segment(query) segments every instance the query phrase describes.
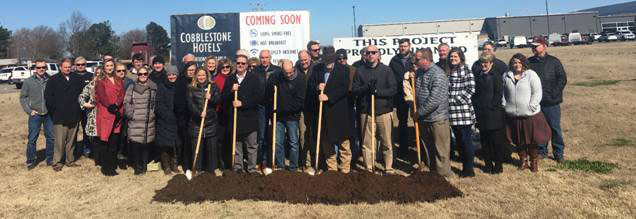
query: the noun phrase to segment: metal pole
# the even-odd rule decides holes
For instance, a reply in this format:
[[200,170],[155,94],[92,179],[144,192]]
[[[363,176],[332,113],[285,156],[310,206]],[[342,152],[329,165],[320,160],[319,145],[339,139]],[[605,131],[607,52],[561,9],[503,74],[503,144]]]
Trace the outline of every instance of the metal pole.
[[549,16],[548,4],[548,0],[545,0],[546,13],[547,27],[547,32],[549,33],[547,33],[549,36],[550,32]]
[[355,6],[356,5],[352,6],[353,14],[353,21],[354,31],[354,35],[352,36],[356,37],[357,35],[356,18],[355,10]]

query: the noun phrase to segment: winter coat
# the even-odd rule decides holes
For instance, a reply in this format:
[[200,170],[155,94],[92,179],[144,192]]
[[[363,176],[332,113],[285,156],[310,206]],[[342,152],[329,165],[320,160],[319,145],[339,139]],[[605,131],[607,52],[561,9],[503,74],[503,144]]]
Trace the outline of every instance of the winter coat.
[[[243,80],[240,84],[240,87],[238,91],[238,100],[242,101],[242,105],[237,112],[237,134],[240,135],[247,134],[255,131],[258,129],[257,106],[261,101],[264,91],[259,82],[258,76],[251,72],[247,72]],[[226,109],[230,114],[228,125],[229,130],[233,130],[233,111],[234,109],[232,103],[234,99],[234,93],[232,90],[233,84],[239,84],[236,73],[231,75],[226,79],[222,96],[223,102]]]
[[23,111],[29,115],[31,115],[32,110],[34,110],[40,115],[46,115],[48,112],[45,102],[44,93],[49,76],[45,73],[42,78],[41,78],[34,74],[23,82],[23,85],[20,91],[20,103],[23,109]]
[[218,117],[215,109],[220,100],[220,94],[215,84],[206,81],[204,84],[197,83],[196,87],[189,87],[186,99],[190,113],[189,129],[188,127],[190,136],[194,138],[198,137],[201,121],[201,113],[203,110],[205,102],[205,95],[208,91],[208,84],[211,84],[210,89],[211,98],[208,102],[204,124],[203,134],[202,137],[211,137],[215,136],[218,128]]
[[69,79],[67,80],[63,73],[60,73],[50,77],[47,83],[44,94],[46,106],[54,124],[61,124],[69,126],[75,126],[80,120],[81,112],[78,101],[78,97],[82,90],[79,77],[75,74],[69,74]]
[[[319,101],[315,98],[310,98],[316,96],[320,93],[316,93],[316,91],[312,89],[310,89],[305,91],[305,102],[303,108],[303,112],[305,112],[304,116],[307,116],[317,114],[318,110],[318,103]],[[316,67],[316,64],[312,63],[307,71],[308,72],[304,72],[301,67],[300,64],[296,65],[295,70],[297,74],[303,74],[305,78],[307,83],[309,83],[309,79],[311,79]]]
[[188,108],[186,99],[188,87],[189,87],[192,81],[191,77],[180,76],[176,82],[175,89],[175,93],[174,106],[177,119],[177,124],[179,131],[184,131],[187,129],[190,118],[190,112]]
[[559,104],[563,102],[563,91],[567,83],[567,75],[559,59],[553,56],[546,54],[545,57],[533,56],[528,59],[528,67],[534,71],[538,76],[540,78],[543,91],[541,103],[542,106],[551,106]]
[[[113,84],[108,78],[96,81],[95,93],[96,111],[96,120],[97,134],[100,138],[101,141],[107,142],[112,132],[117,133],[121,133],[121,117],[123,117],[124,109],[123,104],[124,98],[123,81],[119,79],[115,79]],[[117,105],[120,116],[117,124],[113,123],[116,121],[116,114],[110,113],[107,107],[113,104]]]
[[474,77],[467,64],[458,67],[450,72],[449,76],[449,118],[451,126],[468,125],[472,125],[475,121],[475,115],[471,99],[473,94],[475,91],[475,84]]
[[472,102],[476,114],[477,126],[481,131],[490,130],[497,130],[505,127],[505,113],[502,105],[503,91],[503,78],[494,67],[486,74],[479,68],[477,72],[474,72],[476,86],[474,95],[472,97]]
[[167,73],[165,69],[161,69],[163,70],[158,72],[153,69],[150,73],[149,75],[149,79],[158,85],[161,83],[162,83],[167,80]]
[[[354,79],[352,91],[359,99],[359,112],[365,114],[370,114],[371,97],[374,88],[376,92],[375,96],[375,112],[376,116],[391,112],[393,111],[393,97],[398,92],[395,78],[391,69],[387,66],[379,62],[378,65],[374,68],[367,65],[363,65],[357,68],[357,71]],[[372,87],[373,81],[375,81],[375,88]]]
[[449,108],[448,99],[448,85],[449,87],[448,78],[445,73],[438,65],[431,65],[431,68],[425,71],[422,69],[418,69],[416,73],[416,98],[418,118],[419,120],[427,122],[435,122],[448,119]]
[[[349,75],[349,69],[347,66],[337,63],[329,76],[323,93],[328,96],[328,101],[323,102],[323,109],[322,128],[329,130],[326,131],[329,142],[339,143],[349,138],[353,127],[351,127],[348,99]],[[313,90],[320,94],[318,87],[320,83],[325,83],[325,75],[327,71],[325,64],[321,63],[317,65],[317,71],[312,76],[308,85],[308,90]],[[318,99],[318,95],[309,98]]]
[[[263,88],[264,91],[266,87],[267,87],[270,76],[274,74],[282,71],[281,67],[272,64],[266,69],[261,65],[257,66],[253,71],[259,78],[260,83]],[[265,95],[263,95],[263,99],[261,103],[262,105],[266,105],[267,104],[267,100]]]
[[541,108],[540,104],[542,97],[542,85],[540,80],[536,73],[532,70],[528,69],[521,74],[521,79],[515,82],[514,75],[512,71],[507,72],[503,79],[504,89],[504,98],[502,103],[508,116],[513,117],[530,117],[540,112]]
[[277,88],[277,121],[299,121],[302,110],[305,102],[307,83],[304,74],[294,73],[297,75],[290,81],[281,70],[271,75],[268,80],[265,98],[269,110],[273,110],[274,86],[278,87]]
[[88,103],[94,105],[96,104],[95,99],[95,92],[96,80],[91,80],[83,89],[81,94],[79,95],[78,102],[80,106],[81,110],[83,110],[87,115],[87,120],[85,128],[84,126],[85,133],[89,136],[97,136],[96,117],[96,111],[98,111],[94,108],[85,108],[83,104]]
[[413,64],[410,59],[416,55],[411,52],[410,51],[406,58],[406,66],[403,62],[404,55],[400,54],[395,55],[390,61],[389,66],[393,73],[396,80],[397,87],[397,91],[398,91],[394,97],[394,102],[396,106],[405,104],[403,89],[404,73],[408,71],[408,70]]
[[145,85],[138,82],[128,87],[124,100],[125,113],[128,120],[128,139],[133,142],[137,143],[146,144],[151,143],[155,141],[155,107],[157,91],[157,86],[153,81],[148,80]]
[[92,81],[93,81],[94,75],[93,73],[86,71],[82,72],[74,72],[71,74],[75,74],[78,76],[80,85],[82,89],[89,83]]
[[175,98],[176,82],[170,82],[166,79],[163,83],[159,83],[158,86],[156,101],[156,137],[155,141],[158,146],[172,147],[180,144],[181,143],[177,133],[178,131],[177,116],[175,110],[175,106],[174,102]]

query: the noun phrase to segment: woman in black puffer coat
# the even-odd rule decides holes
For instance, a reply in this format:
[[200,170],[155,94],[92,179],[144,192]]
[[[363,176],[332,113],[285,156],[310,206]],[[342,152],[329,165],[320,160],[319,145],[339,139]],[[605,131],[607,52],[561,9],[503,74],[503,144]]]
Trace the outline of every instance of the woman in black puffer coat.
[[190,148],[191,140],[187,130],[190,117],[186,99],[187,91],[190,86],[193,77],[196,71],[196,64],[193,62],[189,62],[184,65],[176,82],[174,105],[177,121],[177,125],[178,129],[177,133],[179,139],[182,144],[177,148],[177,156],[181,165],[183,170],[191,169],[192,162],[191,160],[192,154]]
[[177,76],[176,68],[175,70],[168,69],[167,78],[164,78],[158,85],[156,109],[156,144],[158,147],[160,154],[160,159],[162,168],[167,176],[173,172],[178,173],[176,156],[177,154],[177,149],[181,143],[181,142],[178,136],[178,127],[176,113],[174,104]]
[[[188,90],[186,100],[190,114],[190,118],[188,128],[189,135],[191,136],[192,150],[194,153],[196,150],[197,140],[200,128],[202,118],[205,118],[203,128],[201,141],[195,167],[198,170],[202,168],[203,155],[207,157],[207,168],[202,170],[210,173],[217,169],[217,162],[218,155],[216,133],[218,126],[218,118],[216,112],[216,106],[220,99],[220,95],[215,84],[210,81],[210,76],[204,68],[199,68],[196,72],[194,80]],[[207,109],[203,111],[206,99],[208,99]],[[186,175],[191,174],[188,168]],[[210,86],[210,90],[208,92],[208,86]]]

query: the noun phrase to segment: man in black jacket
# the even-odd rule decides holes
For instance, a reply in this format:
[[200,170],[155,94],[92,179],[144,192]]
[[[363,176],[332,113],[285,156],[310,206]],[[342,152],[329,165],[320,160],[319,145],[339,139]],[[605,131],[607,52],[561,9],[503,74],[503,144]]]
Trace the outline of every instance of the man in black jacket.
[[[283,71],[279,71],[272,74],[268,80],[266,94],[267,99],[268,111],[277,112],[276,130],[272,130],[276,132],[276,140],[275,163],[277,168],[285,168],[285,147],[287,143],[290,146],[289,151],[289,165],[288,170],[294,172],[298,170],[299,144],[299,124],[300,114],[304,104],[306,88],[307,83],[304,74],[300,74],[295,71],[293,62],[284,58],[282,62]],[[274,95],[274,86],[277,90],[276,110],[273,111]],[[269,151],[265,157],[270,157],[266,160],[271,163],[271,151]]]
[[152,70],[150,74],[149,79],[155,83],[156,84],[164,83],[167,79],[167,73],[165,69],[165,62],[163,57],[161,56],[155,56],[152,61]]
[[[257,131],[258,127],[257,118],[257,104],[261,101],[263,94],[263,89],[257,76],[252,72],[247,72],[247,56],[243,55],[238,55],[236,59],[236,73],[231,75],[226,79],[222,96],[224,103],[231,103],[226,105],[233,108],[227,110],[232,113],[235,107],[237,109],[236,138],[236,153],[234,159],[234,170],[238,172],[242,172],[246,169],[248,173],[258,173],[256,168],[258,143],[257,142]],[[244,168],[243,160],[245,156],[248,168]],[[234,92],[238,92],[238,100],[234,100]],[[229,122],[230,130],[233,130],[233,123]]]
[[409,104],[405,101],[403,89],[404,74],[413,64],[414,55],[411,51],[411,45],[409,39],[404,38],[399,40],[399,49],[400,53],[394,56],[391,60],[389,65],[393,72],[397,85],[397,91],[394,97],[394,104],[399,122],[398,127],[399,146],[398,153],[401,158],[405,160],[408,150],[408,144],[409,140],[408,131],[408,120]]
[[[271,142],[270,142],[265,139],[267,134],[267,125],[269,124],[271,112],[267,111],[265,106],[267,103],[267,99],[264,98],[258,105],[258,125],[259,125],[257,137],[257,141],[259,146],[257,158],[257,164],[263,164],[263,160],[266,154],[266,150]],[[268,80],[271,75],[281,71],[281,68],[271,63],[271,52],[266,49],[260,51],[259,57],[260,65],[255,68],[254,72],[258,77],[262,87],[265,89]]]
[[[551,142],[553,150],[554,159],[560,163],[564,161],[564,144],[562,132],[560,125],[560,120],[561,114],[560,105],[563,100],[563,91],[567,83],[567,78],[566,73],[559,59],[551,55],[547,54],[547,42],[544,37],[534,37],[532,48],[534,55],[528,59],[530,69],[534,70],[538,75],[541,81],[543,92],[541,103],[541,109],[552,131],[552,137]],[[539,153],[542,158],[547,157],[547,144],[539,146]]]
[[[86,70],[86,65],[87,61],[84,57],[80,56],[74,59],[75,71],[73,74],[75,74],[78,76],[81,90],[94,78],[94,74]],[[84,156],[89,156],[91,152],[92,146],[92,137],[87,135],[86,127],[89,109],[86,109],[81,111],[81,124],[83,132],[83,148],[81,148],[82,152]]]
[[[300,118],[300,124],[299,128],[300,134],[300,165],[304,165],[304,171],[311,175],[315,174],[315,170],[311,167],[316,162],[312,162],[315,158],[315,145],[314,147],[317,124],[318,100],[317,98],[311,98],[317,96],[316,90],[311,89],[306,90],[306,98]],[[311,56],[307,50],[301,50],[298,54],[298,60],[295,69],[298,74],[303,74],[307,80],[312,78],[316,63],[311,60]]]
[[77,126],[81,116],[78,98],[81,91],[81,82],[77,74],[71,74],[71,59],[65,58],[60,63],[60,72],[50,78],[44,92],[46,106],[52,118],[54,126],[55,143],[53,161],[53,168],[56,172],[62,170],[63,165],[62,158],[66,157],[66,166],[71,167],[76,167],[80,165],[74,162],[74,142],[76,138]]
[[[395,78],[390,68],[380,62],[380,54],[378,48],[372,45],[367,48],[366,56],[367,64],[358,68],[355,76],[352,90],[359,99],[362,126],[364,129],[362,138],[363,140],[363,155],[366,171],[372,171],[373,158],[372,151],[376,149],[372,147],[372,129],[376,129],[376,135],[379,135],[381,142],[384,147],[383,151],[385,166],[385,174],[394,174],[392,167],[393,158],[392,151],[392,141],[391,137],[392,123],[393,98],[397,91],[397,87]],[[375,94],[375,124],[370,124],[371,116],[371,96]]]

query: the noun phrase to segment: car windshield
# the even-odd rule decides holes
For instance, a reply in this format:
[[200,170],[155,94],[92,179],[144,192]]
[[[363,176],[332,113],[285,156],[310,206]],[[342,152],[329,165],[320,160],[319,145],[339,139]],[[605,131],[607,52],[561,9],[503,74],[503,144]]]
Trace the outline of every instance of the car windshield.
[[93,67],[98,65],[98,63],[96,62],[87,62],[86,65],[86,67]]
[[0,73],[11,73],[12,71],[13,70],[6,68],[8,69],[4,69],[0,70]]

